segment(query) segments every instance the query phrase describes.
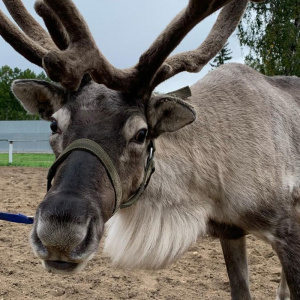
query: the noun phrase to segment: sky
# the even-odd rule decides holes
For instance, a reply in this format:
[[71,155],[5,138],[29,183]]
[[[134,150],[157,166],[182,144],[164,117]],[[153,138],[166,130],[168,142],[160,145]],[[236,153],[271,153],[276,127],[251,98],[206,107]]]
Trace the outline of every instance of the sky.
[[[152,43],[159,34],[180,11],[187,5],[188,0],[148,0],[144,1],[138,0],[74,0],[75,3],[87,22],[97,44],[100,50],[113,65],[118,68],[127,68],[136,64],[140,56]],[[180,52],[196,49],[206,37],[213,25],[217,17],[218,13],[214,13],[195,27],[174,51],[173,54]],[[0,66],[7,65],[13,68],[17,67],[24,70],[28,68],[38,73],[42,72],[41,68],[29,62],[18,53],[0,37]],[[195,74],[184,72],[177,75],[159,85],[156,90],[160,92],[169,92],[175,90],[184,86],[193,84],[203,77],[212,69],[210,65],[206,65],[200,72]],[[244,62],[243,54],[237,38],[234,33],[229,40],[229,47],[233,52],[231,62]],[[33,10],[35,0],[23,0],[24,5],[41,24],[43,24],[42,19]],[[8,15],[7,11],[2,1],[0,3],[0,9]]]

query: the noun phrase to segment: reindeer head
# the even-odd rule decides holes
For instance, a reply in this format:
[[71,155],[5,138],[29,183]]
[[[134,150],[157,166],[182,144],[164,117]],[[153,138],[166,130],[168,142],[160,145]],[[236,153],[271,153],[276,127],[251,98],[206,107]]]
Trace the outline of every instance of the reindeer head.
[[[151,95],[154,88],[163,81],[182,71],[197,72],[220,50],[236,26],[248,0],[237,0],[230,3],[230,0],[190,0],[185,10],[178,14],[175,18],[141,57],[137,65],[129,69],[123,70],[116,69],[105,58],[97,47],[85,22],[71,0],[51,0],[37,1],[35,8],[46,24],[49,34],[30,16],[20,1],[4,0],[9,12],[24,32],[20,31],[0,10],[0,33],[5,40],[30,61],[44,68],[50,78],[58,84],[34,80],[18,80],[14,82],[12,89],[14,93],[30,113],[39,113],[42,118],[50,121],[52,132],[50,143],[58,159],[49,180],[49,191],[38,207],[31,237],[32,248],[47,269],[54,272],[69,273],[82,269],[97,250],[103,232],[104,224],[120,207],[125,206],[131,198],[143,189],[149,177],[149,163],[152,159],[153,141],[163,133],[175,131],[195,121],[195,112],[189,104],[182,100],[189,96],[185,89],[166,95]],[[172,51],[192,28],[206,17],[225,5],[208,37],[198,49],[168,57]],[[51,178],[54,177],[53,184],[50,189]]]

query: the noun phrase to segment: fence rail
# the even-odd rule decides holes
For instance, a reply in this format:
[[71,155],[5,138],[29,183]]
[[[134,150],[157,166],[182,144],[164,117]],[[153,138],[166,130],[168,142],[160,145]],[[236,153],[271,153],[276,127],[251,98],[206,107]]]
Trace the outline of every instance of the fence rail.
[[12,164],[13,162],[13,153],[14,143],[23,142],[48,142],[48,138],[46,141],[45,139],[41,140],[31,140],[25,139],[27,140],[20,140],[4,139],[0,139],[0,142],[7,142],[9,143],[8,147],[9,159],[9,164]]
[[14,153],[52,153],[52,150],[49,144],[49,138],[51,135],[51,130],[49,126],[49,122],[41,120],[40,121],[36,120],[37,121],[0,121],[0,153],[7,153],[9,146],[5,143],[13,142],[13,149]]

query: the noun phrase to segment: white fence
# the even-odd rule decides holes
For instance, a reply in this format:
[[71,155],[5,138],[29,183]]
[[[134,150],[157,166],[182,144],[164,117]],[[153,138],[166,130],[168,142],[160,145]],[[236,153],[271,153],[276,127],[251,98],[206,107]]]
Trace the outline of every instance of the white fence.
[[5,153],[9,152],[11,156],[13,152],[18,153],[52,153],[52,150],[49,144],[49,137],[51,134],[50,126],[49,128],[50,123],[46,121],[0,121],[0,153]]

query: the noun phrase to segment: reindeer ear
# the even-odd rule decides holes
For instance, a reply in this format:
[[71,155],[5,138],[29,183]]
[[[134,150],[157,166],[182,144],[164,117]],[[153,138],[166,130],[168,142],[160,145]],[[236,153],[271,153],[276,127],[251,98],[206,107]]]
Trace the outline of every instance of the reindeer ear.
[[153,96],[148,103],[147,114],[148,121],[150,133],[154,138],[165,132],[172,132],[178,130],[187,125],[193,122],[196,118],[196,113],[192,106],[178,97],[173,96],[166,94],[168,95],[163,95]]
[[44,81],[38,80],[15,80],[12,85],[12,92],[18,99],[27,111],[31,114],[40,114],[41,118],[46,120],[50,120],[52,114],[61,108],[66,101],[66,97],[67,93],[65,89],[55,84]]
[[175,97],[183,100],[191,96],[191,91],[189,86],[185,86],[185,87],[179,89],[171,92],[166,93],[166,95]]

